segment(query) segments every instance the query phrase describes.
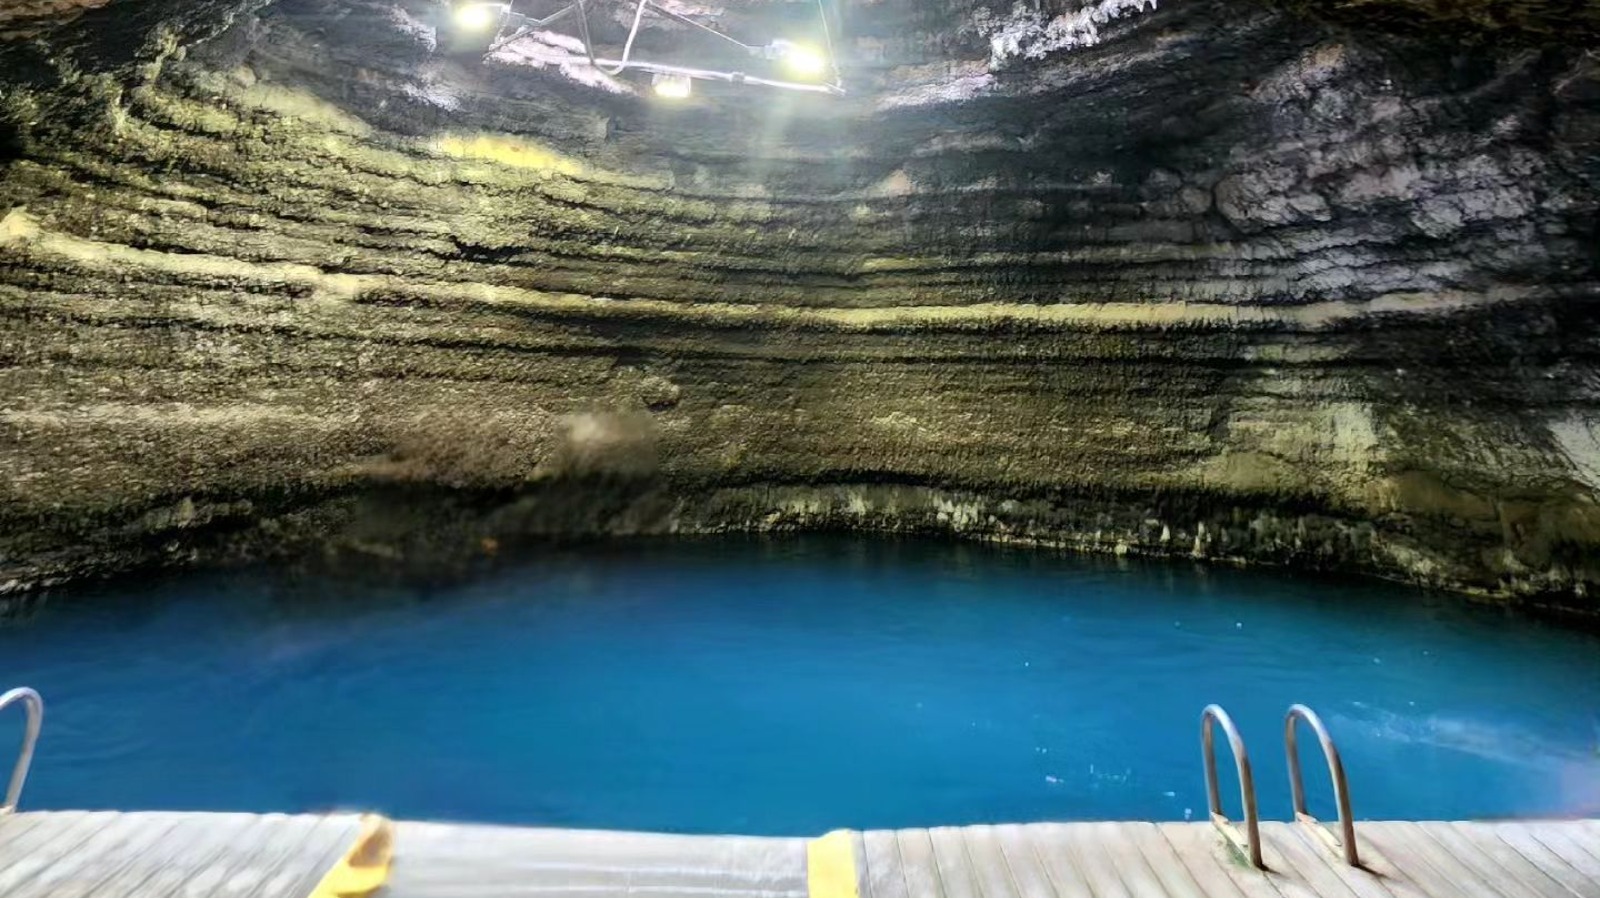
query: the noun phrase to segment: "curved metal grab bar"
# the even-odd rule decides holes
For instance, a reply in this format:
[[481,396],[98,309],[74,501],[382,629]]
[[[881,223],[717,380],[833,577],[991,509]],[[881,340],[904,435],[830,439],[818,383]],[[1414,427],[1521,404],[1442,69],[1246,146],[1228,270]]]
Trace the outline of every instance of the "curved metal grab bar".
[[25,730],[19,755],[10,780],[4,804],[0,806],[0,816],[15,811],[30,768],[35,746],[42,727],[44,706],[41,696],[32,688],[20,687],[9,690],[0,697],[0,710],[19,701],[24,703],[26,714]]
[[1258,811],[1250,763],[1242,737],[1229,716],[1220,706],[1214,704],[1206,707],[1202,713],[1201,732],[1209,811],[1213,824],[1229,838],[1235,838],[1228,819],[1222,812],[1214,752],[1213,723],[1221,726],[1228,738],[1237,768],[1246,827],[1246,846],[1251,864],[1258,869],[1267,869],[1262,857],[1260,841]]
[[1347,864],[1354,867],[1360,864],[1349,797],[1347,780],[1339,753],[1328,731],[1318,715],[1304,704],[1294,704],[1289,708],[1285,721],[1285,739],[1294,815],[1297,821],[1315,826],[1321,831],[1319,820],[1307,813],[1297,743],[1297,722],[1303,720],[1314,730],[1322,747],[1331,776],[1341,831],[1343,856]]

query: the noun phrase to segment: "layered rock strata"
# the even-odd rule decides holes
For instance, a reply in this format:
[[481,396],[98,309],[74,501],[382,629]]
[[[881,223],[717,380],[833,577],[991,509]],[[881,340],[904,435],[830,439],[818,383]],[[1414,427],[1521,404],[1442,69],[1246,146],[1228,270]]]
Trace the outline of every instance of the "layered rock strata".
[[850,8],[842,52],[852,93],[843,99],[712,88],[682,107],[442,51],[439,7],[422,1],[144,3],[84,7],[1,45],[0,218],[0,588],[13,590],[140,567],[308,553],[432,568],[554,536],[830,528],[938,532],[1110,552],[1278,563],[1364,573],[1593,612],[1600,579],[1600,239],[1600,65],[1582,41],[1529,28],[1478,41],[1308,17],[1291,5],[1181,0],[1104,23],[1094,42],[1030,54],[1024,39],[1002,46],[1003,12],[961,2],[941,17],[908,0]]

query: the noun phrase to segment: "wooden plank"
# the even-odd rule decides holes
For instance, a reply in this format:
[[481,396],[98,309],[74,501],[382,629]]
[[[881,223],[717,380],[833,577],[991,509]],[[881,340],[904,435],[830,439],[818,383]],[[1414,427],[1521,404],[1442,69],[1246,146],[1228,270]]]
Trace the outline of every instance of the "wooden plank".
[[1379,873],[1392,889],[1411,889],[1428,898],[1460,898],[1462,886],[1455,886],[1450,878],[1418,856],[1404,841],[1397,840],[1394,834],[1382,831],[1383,822],[1360,823],[1357,833],[1358,844],[1363,860],[1367,867]]
[[[1318,859],[1302,870],[1285,856],[1279,846],[1273,843],[1271,835],[1275,827],[1282,827],[1288,824],[1268,821],[1259,824],[1258,835],[1262,842],[1261,849],[1263,863],[1268,867],[1264,870],[1255,869],[1243,856],[1227,867],[1236,874],[1236,881],[1245,881],[1252,875],[1263,879],[1284,898],[1322,898],[1318,892],[1318,886],[1331,892],[1328,898],[1350,898],[1347,890],[1343,890],[1336,877],[1328,878],[1326,865]],[[1232,854],[1227,841],[1219,835],[1226,852]],[[1194,824],[1203,827],[1209,824]]]
[[1559,882],[1569,891],[1584,898],[1600,898],[1600,882],[1584,876],[1522,828],[1491,823],[1465,822],[1458,825],[1470,832],[1481,832],[1500,840],[1512,848],[1547,875]]
[[946,898],[929,834],[925,829],[905,829],[895,832],[900,854],[903,872],[911,898]]
[[960,831],[966,846],[966,854],[973,864],[973,880],[978,883],[978,891],[985,898],[1019,898],[1018,890],[1011,874],[1011,867],[1000,847],[1000,841],[991,826],[964,826]]
[[1099,844],[1110,865],[1118,874],[1124,885],[1135,898],[1167,898],[1167,892],[1160,880],[1130,837],[1133,824],[1104,822],[1086,824],[1090,833]]
[[[334,865],[354,844],[360,828],[359,818],[353,815],[331,815],[318,818],[297,817],[291,819],[297,824],[306,826],[309,832],[296,850],[275,862],[270,859],[259,859],[261,883],[251,894],[252,898],[301,898],[311,892]],[[252,878],[259,871],[252,869]]]
[[261,815],[241,814],[213,814],[208,816],[207,826],[198,832],[188,834],[183,841],[171,838],[157,842],[141,857],[139,863],[148,876],[118,898],[169,898],[183,894],[184,884],[196,874],[226,858],[235,844],[263,837],[270,828],[270,818]]
[[1366,823],[1362,827],[1363,836],[1382,851],[1392,863],[1423,890],[1436,898],[1452,898],[1465,894],[1507,898],[1501,890],[1421,834],[1413,823],[1392,821]]
[[343,827],[327,840],[326,853],[310,865],[310,877],[290,889],[289,894],[295,896],[309,895],[317,886],[325,875],[354,847],[364,828],[362,816],[348,814],[331,817]]
[[1408,872],[1400,867],[1376,844],[1363,837],[1362,824],[1357,825],[1356,838],[1362,870],[1375,879],[1390,893],[1398,898],[1432,898],[1425,886],[1415,881]]
[[[859,898],[866,894],[867,885],[866,878],[867,872],[865,839],[863,831],[855,830],[849,831],[853,855],[853,870],[855,877],[856,888],[855,897]],[[807,845],[807,883],[809,892],[811,874],[809,863],[810,841]]]
[[1321,898],[1362,898],[1330,867],[1327,853],[1309,848],[1296,832],[1297,824],[1270,821],[1260,823],[1260,831],[1265,859],[1274,873],[1296,880]]
[[1165,892],[1173,898],[1204,898],[1201,887],[1171,845],[1160,834],[1154,823],[1131,823],[1123,825],[1128,839],[1141,854],[1160,881]]
[[452,827],[431,823],[402,821],[396,823],[394,852],[396,859],[390,879],[381,893],[388,898],[433,898],[440,895],[447,884],[455,884],[454,895],[467,898],[480,894],[480,890],[467,882],[452,882],[460,868],[460,862],[451,858],[450,847],[457,837]]
[[86,898],[119,892],[129,884],[127,880],[139,875],[138,857],[178,825],[180,819],[175,815],[164,815],[155,820],[124,815],[110,822],[72,852],[39,872],[35,877],[7,893],[7,898],[30,898],[47,895],[51,898]]
[[1057,895],[1061,898],[1075,898],[1092,894],[1092,887],[1075,861],[1065,849],[1058,831],[1060,824],[1038,824],[1024,827],[1022,834],[1033,850]]
[[[1348,867],[1303,826],[1263,823],[1263,848],[1272,872],[1259,872],[1234,859],[1207,824],[1085,823],[866,832],[852,837],[865,898],[1461,898],[1600,898],[1600,821],[1505,823],[1361,823],[1357,830],[1368,872]],[[301,898],[351,843],[359,826],[356,817],[288,817],[283,815],[47,813],[0,819],[0,898]],[[805,898],[805,840],[679,836],[402,823],[392,898],[590,897],[615,894],[639,898]]]
[[1431,839],[1463,864],[1472,869],[1487,881],[1492,881],[1501,892],[1513,898],[1547,898],[1537,886],[1540,878],[1529,875],[1525,862],[1509,866],[1498,862],[1473,841],[1445,823],[1431,822],[1418,824],[1416,831]]
[[1416,883],[1376,845],[1363,839],[1359,825],[1355,833],[1360,862],[1360,868],[1353,868],[1344,862],[1342,851],[1315,834],[1305,825],[1295,825],[1286,830],[1297,835],[1308,848],[1325,856],[1330,869],[1340,876],[1356,894],[1378,898],[1388,895],[1398,898],[1431,898],[1425,889]]
[[1586,848],[1587,838],[1574,839],[1562,824],[1534,822],[1502,823],[1502,826],[1522,827],[1535,839],[1543,844],[1583,876],[1592,880],[1600,880],[1600,857]]
[[973,877],[983,898],[1019,898],[1019,890],[992,826],[968,826],[960,829],[972,867]]
[[78,831],[77,835],[69,836],[63,833],[50,840],[58,847],[48,855],[49,860],[37,849],[28,853],[18,866],[31,871],[25,877],[19,878],[3,891],[7,898],[45,891],[74,873],[86,862],[91,860],[96,849],[115,845],[119,831],[126,832],[126,828],[119,826],[119,818],[112,816],[101,823]]
[[879,831],[862,832],[866,875],[866,887],[865,898],[913,898],[903,871],[898,842],[895,831]]
[[[1534,825],[1538,827],[1540,832],[1552,830],[1559,831],[1574,845],[1585,851],[1591,860],[1600,865],[1600,839],[1591,835],[1591,830],[1600,826],[1600,821],[1584,820],[1580,821],[1535,821]],[[1591,870],[1600,871],[1600,866],[1591,866]]]
[[[198,869],[179,889],[182,894],[196,896],[223,894],[250,896],[256,898],[264,893],[271,878],[285,864],[303,863],[303,851],[312,834],[314,824],[306,819],[274,814],[265,816],[265,826],[257,830],[255,839],[230,841],[212,863]],[[198,827],[189,827],[192,838],[199,838]]]
[[92,812],[76,814],[64,814],[54,819],[44,820],[19,838],[18,844],[8,846],[9,850],[6,867],[0,871],[0,897],[18,889],[69,854],[117,817],[113,812]]
[[128,845],[129,850],[108,878],[98,887],[93,887],[84,893],[80,898],[95,898],[107,894],[121,895],[131,891],[144,882],[153,872],[144,861],[150,850],[170,836],[180,823],[183,815],[175,813],[162,815],[160,820],[151,819],[143,822],[140,828],[154,834],[155,838],[142,838],[136,843]]
[[951,827],[935,827],[927,830],[946,898],[980,898],[981,894],[973,874],[972,863],[967,854],[966,847],[958,829]]
[[116,815],[112,812],[95,812],[67,811],[29,814],[31,826],[16,837],[0,845],[0,862],[8,864],[45,848],[51,841],[59,838],[77,827],[85,825],[95,828]]
[[1060,825],[1053,831],[1054,840],[1059,842],[1061,849],[1084,875],[1089,884],[1091,893],[1099,898],[1132,898],[1131,894],[1105,853],[1099,849],[1098,841],[1090,825],[1081,823],[1069,823]]
[[[1305,824],[1289,823],[1275,826],[1272,838],[1280,842],[1286,855],[1293,855],[1298,867],[1303,859],[1316,858],[1332,876],[1337,878],[1348,892],[1360,898],[1428,898],[1424,893],[1399,876],[1398,871],[1390,867],[1381,853],[1374,850],[1371,862],[1362,867],[1352,867],[1345,862],[1341,849],[1331,845]],[[1362,848],[1357,834],[1357,849]]]
[[27,832],[42,824],[48,815],[40,813],[22,813],[0,816],[0,867],[5,866],[7,854],[7,846],[23,836]]
[[1043,865],[1023,826],[1012,824],[993,827],[1001,851],[1011,872],[1021,898],[1057,898],[1057,894]]
[[0,834],[6,837],[0,841],[0,876],[46,841],[57,836],[71,821],[88,817],[87,812],[66,812],[62,813],[32,813],[0,820]]
[[[224,885],[231,894],[252,893],[265,877],[258,869],[252,868],[252,862],[263,856],[274,858],[287,852],[291,847],[298,847],[305,835],[304,830],[294,825],[284,814],[263,815],[260,826],[255,828],[255,837],[249,840],[235,839],[224,842],[208,863],[191,868],[189,874],[176,888],[174,895],[200,896],[224,893]],[[185,845],[198,841],[205,831],[194,827],[191,820],[172,840],[179,855],[187,854]]]
[[1182,823],[1157,824],[1158,831],[1168,842],[1209,896],[1237,896],[1241,898],[1281,898],[1281,893],[1271,879],[1233,856],[1220,833],[1208,824]]
[[1542,898],[1573,898],[1575,893],[1543,867],[1504,842],[1491,831],[1459,823],[1447,823],[1439,825],[1449,828],[1476,851],[1491,859]]

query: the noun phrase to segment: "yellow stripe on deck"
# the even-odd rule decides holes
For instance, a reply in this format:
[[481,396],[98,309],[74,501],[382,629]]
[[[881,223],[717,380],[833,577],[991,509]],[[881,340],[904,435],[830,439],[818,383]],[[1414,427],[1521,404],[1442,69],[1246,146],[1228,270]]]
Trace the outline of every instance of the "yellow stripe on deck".
[[847,830],[838,830],[812,840],[807,845],[807,877],[809,898],[859,898],[859,894],[852,833]]
[[309,898],[360,898],[374,892],[387,882],[392,862],[394,838],[392,823],[379,815],[364,815],[362,828],[353,845],[325,875]]

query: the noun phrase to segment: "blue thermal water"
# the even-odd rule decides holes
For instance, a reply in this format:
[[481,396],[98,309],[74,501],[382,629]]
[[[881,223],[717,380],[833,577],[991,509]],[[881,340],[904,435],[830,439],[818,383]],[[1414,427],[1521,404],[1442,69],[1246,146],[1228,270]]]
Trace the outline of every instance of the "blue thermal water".
[[[1250,744],[1265,817],[1288,816],[1281,716],[1291,701],[1322,711],[1345,755],[1359,818],[1419,818],[1600,814],[1600,638],[1393,587],[1161,564],[1128,564],[943,543],[805,539],[661,543],[554,552],[450,587],[394,587],[260,571],[168,579],[62,598],[0,629],[0,684],[39,687],[50,707],[25,807],[271,810],[376,809],[394,816],[696,832],[816,833],[832,828],[1068,819],[1204,818],[1197,716],[1212,701],[1231,710]],[[1314,809],[1331,816],[1324,770],[1308,735],[1306,766]],[[1227,755],[1221,758],[1228,808],[1238,808]]]

